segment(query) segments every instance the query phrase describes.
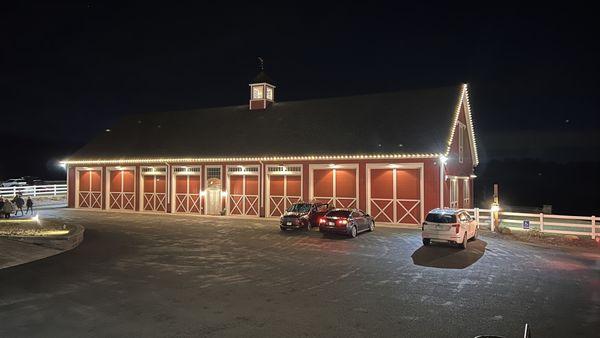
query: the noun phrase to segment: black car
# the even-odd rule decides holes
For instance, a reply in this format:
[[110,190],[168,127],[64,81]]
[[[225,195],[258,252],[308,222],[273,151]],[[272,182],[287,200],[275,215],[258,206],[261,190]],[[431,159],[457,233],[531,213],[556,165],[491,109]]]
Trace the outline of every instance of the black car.
[[290,206],[280,218],[280,229],[283,230],[303,228],[309,230],[313,227],[318,226],[320,217],[321,219],[331,208],[329,204],[325,203],[316,202],[314,203],[296,203]]
[[354,238],[361,232],[366,231],[373,231],[375,224],[373,217],[358,209],[333,209],[326,214],[325,217],[321,218],[319,222],[319,230],[324,233],[334,233],[347,235]]

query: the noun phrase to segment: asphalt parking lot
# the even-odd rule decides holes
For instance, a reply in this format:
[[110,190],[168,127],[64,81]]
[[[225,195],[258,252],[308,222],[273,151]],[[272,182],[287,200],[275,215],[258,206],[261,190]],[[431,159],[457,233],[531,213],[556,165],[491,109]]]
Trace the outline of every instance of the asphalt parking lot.
[[418,230],[377,227],[375,232],[361,234],[355,239],[332,236],[324,238],[318,231],[281,232],[273,220],[93,212],[61,209],[45,211],[41,216],[82,223],[86,228],[85,242],[72,251],[28,264],[0,270],[0,336],[334,336],[473,337],[480,334],[496,334],[508,337],[522,337],[523,324],[530,323],[534,337],[593,337],[600,328],[600,272],[599,253],[532,246],[484,234],[465,251],[441,245],[423,248]]

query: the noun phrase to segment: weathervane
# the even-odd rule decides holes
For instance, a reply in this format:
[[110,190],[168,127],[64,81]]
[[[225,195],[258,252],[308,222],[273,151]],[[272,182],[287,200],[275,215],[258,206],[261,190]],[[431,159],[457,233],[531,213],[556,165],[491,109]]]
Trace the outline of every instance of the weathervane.
[[264,70],[264,59],[263,61],[262,57],[258,57],[259,65],[259,67],[261,71]]

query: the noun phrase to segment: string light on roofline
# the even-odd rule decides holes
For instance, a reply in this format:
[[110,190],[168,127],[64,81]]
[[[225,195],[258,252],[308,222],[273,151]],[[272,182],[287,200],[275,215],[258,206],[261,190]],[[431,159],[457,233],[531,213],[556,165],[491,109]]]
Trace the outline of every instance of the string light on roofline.
[[320,155],[268,157],[224,157],[202,158],[141,158],[115,159],[65,160],[60,162],[61,165],[104,164],[139,164],[162,163],[166,162],[171,163],[191,163],[208,162],[212,163],[219,162],[254,162],[263,161],[267,162],[280,161],[302,161],[335,160],[391,159],[424,158],[438,158],[445,154],[437,153],[416,153],[414,154],[356,155]]
[[468,90],[468,86],[466,83],[462,85],[462,88],[459,101],[455,111],[453,122],[451,128],[450,137],[448,138],[446,151],[444,155],[448,156],[450,152],[452,143],[454,138],[456,127],[460,113],[460,109],[464,101],[467,112],[467,117],[470,129],[472,133],[472,139],[474,159],[473,163],[475,167],[479,163],[477,148],[476,140],[471,113],[469,99]]

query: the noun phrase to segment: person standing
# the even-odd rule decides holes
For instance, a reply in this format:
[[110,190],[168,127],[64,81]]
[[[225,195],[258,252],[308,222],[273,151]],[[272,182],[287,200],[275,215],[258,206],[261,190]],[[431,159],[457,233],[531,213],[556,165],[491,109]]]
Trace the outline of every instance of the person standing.
[[33,215],[33,202],[31,198],[31,197],[28,196],[26,203],[26,206],[27,208],[25,212],[26,214],[30,212],[31,212],[31,215]]
[[16,206],[15,217],[20,210],[21,213],[23,217],[24,214],[23,209],[22,209],[25,203],[25,202],[21,196],[19,195],[18,195],[14,198],[13,202],[14,202]]
[[2,210],[2,214],[3,213],[5,218],[7,219],[10,218],[11,213],[14,211],[14,208],[10,200],[6,199],[5,198],[4,203]]

